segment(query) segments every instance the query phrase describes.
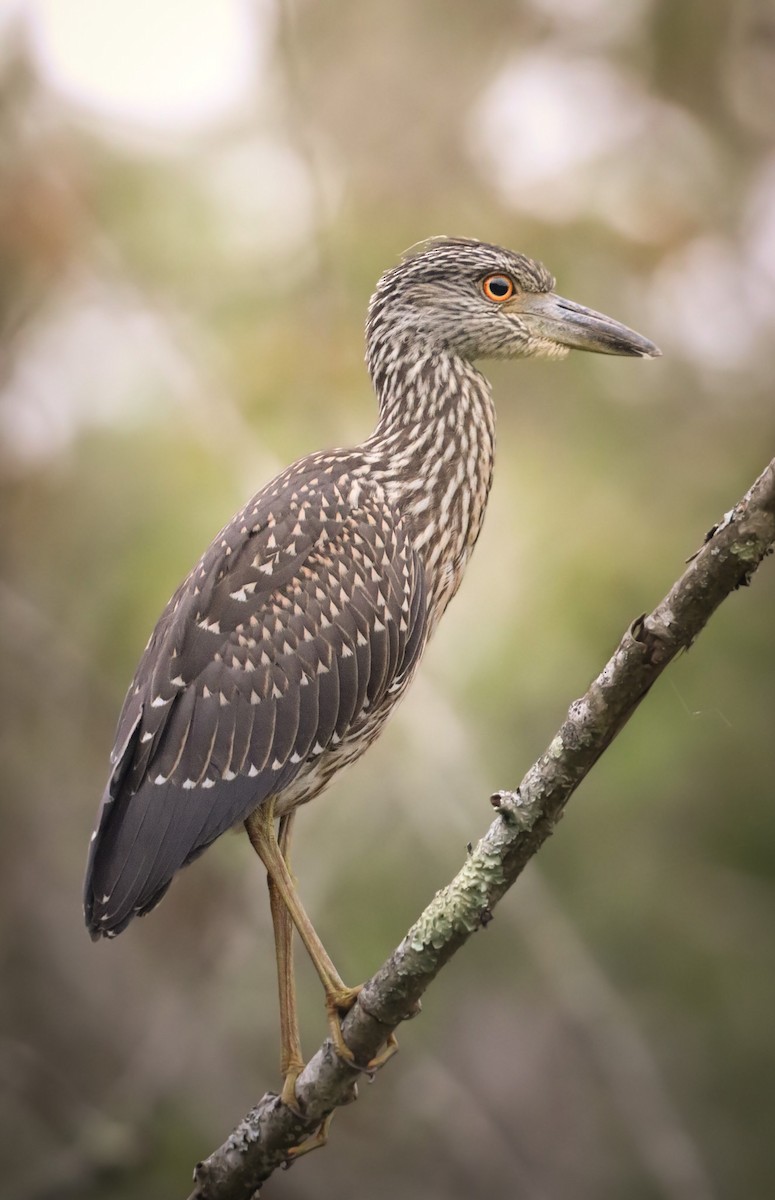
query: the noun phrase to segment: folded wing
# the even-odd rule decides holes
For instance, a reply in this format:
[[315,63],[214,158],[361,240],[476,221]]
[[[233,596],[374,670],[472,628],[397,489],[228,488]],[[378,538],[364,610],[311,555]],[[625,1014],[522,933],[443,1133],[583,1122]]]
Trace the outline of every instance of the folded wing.
[[218,536],[167,605],[144,653],[119,720],[110,776],[92,840],[85,889],[85,918],[92,937],[112,936],[159,901],[177,871],[271,795],[279,795],[331,748],[358,735],[388,695],[405,683],[424,643],[426,615],[424,568],[380,486],[327,470],[314,458],[287,471],[254,498]]

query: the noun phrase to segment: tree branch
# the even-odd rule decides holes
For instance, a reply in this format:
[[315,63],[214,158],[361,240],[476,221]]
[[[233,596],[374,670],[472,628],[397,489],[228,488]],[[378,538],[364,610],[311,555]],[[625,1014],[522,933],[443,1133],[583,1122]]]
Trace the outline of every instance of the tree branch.
[[[499,815],[451,883],[439,891],[394,952],[363,989],[343,1025],[344,1038],[360,1064],[375,1058],[391,1031],[419,1010],[419,999],[443,966],[474,932],[489,921],[493,909],[552,831],[571,795],[638,706],[660,674],[680,651],[689,647],[723,600],[733,591],[748,582],[775,542],[775,459],[736,506],[709,535],[680,578],[652,613],[635,619],[613,655],[582,698],[573,702],[562,727],[514,793],[497,793],[490,799]],[[275,1093],[267,1093],[234,1130],[225,1143],[194,1169],[195,1188],[189,1200],[249,1200],[275,1169],[286,1161],[290,1150],[316,1131],[330,1111],[355,1099],[355,1083],[361,1071],[338,1058],[327,1039],[297,1079],[298,1113],[282,1103]]]

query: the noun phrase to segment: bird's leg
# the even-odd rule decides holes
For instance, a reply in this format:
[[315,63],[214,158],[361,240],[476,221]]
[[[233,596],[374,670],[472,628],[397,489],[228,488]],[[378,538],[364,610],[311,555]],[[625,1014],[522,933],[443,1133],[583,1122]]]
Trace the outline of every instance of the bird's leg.
[[[295,1082],[304,1066],[298,1020],[293,945],[293,926],[290,913],[277,888],[272,874],[267,873],[267,880],[275,943],[278,982],[281,1041],[281,1054],[280,1067],[284,1082],[281,1097],[284,1102],[295,1108]],[[289,854],[294,813],[290,813],[280,819],[279,827],[278,850],[287,863]]]
[[[298,1111],[295,1088],[296,1080],[304,1067],[298,1021],[293,953],[293,923],[291,914],[275,881],[275,875],[267,868],[267,879],[275,942],[279,996],[281,1039],[281,1072],[284,1078],[281,1100],[295,1111]],[[289,1151],[287,1162],[326,1145],[333,1112],[324,1119],[317,1131],[309,1138]],[[289,871],[289,854],[294,815],[293,811],[280,818],[276,849]],[[274,841],[273,798],[267,800],[267,813],[263,833],[268,829]],[[247,828],[252,843],[266,864],[266,858],[254,839],[254,832]]]
[[[351,1007],[362,987],[349,988],[344,984],[308,918],[299,898],[295,878],[290,869],[290,843],[295,811],[294,810],[279,819],[278,848],[284,862],[288,880],[293,889],[301,912],[308,922],[309,930],[317,945],[317,952],[321,960],[325,960],[327,976],[323,978],[317,961],[313,956],[313,962],[329,995],[326,978],[330,980],[335,988],[339,1007],[346,1012]],[[293,916],[283,900],[282,905],[285,915],[283,934],[288,940],[289,947],[292,947]],[[292,970],[290,974],[289,992],[292,992],[292,1000],[294,1012],[296,1008],[295,999],[295,974]],[[273,890],[276,897],[281,896],[276,884],[273,880]]]
[[[273,804],[270,800],[258,808],[245,822],[246,830],[254,848],[264,864],[271,882],[270,899],[275,892],[275,901],[284,905],[302,940],[324,988],[331,1037],[338,1054],[348,1062],[353,1062],[353,1054],[343,1040],[340,1022],[341,1016],[351,1008],[361,988],[348,988],[343,982],[321,942],[301,902],[292,877],[277,841],[274,828]],[[287,966],[288,954],[280,951],[280,946],[286,936],[279,917],[275,927],[278,964],[278,979],[282,981],[292,969]],[[296,1051],[300,1059],[300,1051],[289,1043],[287,1053],[291,1059]],[[280,982],[281,997],[286,983]]]

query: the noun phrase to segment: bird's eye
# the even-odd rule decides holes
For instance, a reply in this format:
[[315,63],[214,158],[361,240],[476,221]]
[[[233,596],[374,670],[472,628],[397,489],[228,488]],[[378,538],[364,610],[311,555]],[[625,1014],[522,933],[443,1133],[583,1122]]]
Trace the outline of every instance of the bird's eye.
[[483,280],[482,287],[485,295],[490,301],[501,302],[506,301],[512,297],[515,290],[513,281],[508,276],[501,274],[490,274]]

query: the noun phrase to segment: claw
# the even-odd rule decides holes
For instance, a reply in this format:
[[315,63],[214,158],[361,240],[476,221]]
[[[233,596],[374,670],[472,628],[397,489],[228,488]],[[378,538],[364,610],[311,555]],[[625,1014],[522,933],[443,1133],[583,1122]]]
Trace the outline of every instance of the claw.
[[391,1032],[388,1036],[384,1049],[366,1064],[365,1070],[367,1073],[372,1074],[383,1067],[399,1050],[399,1044],[395,1033]]
[[355,1062],[354,1054],[344,1040],[340,1023],[342,1018],[353,1006],[364,985],[358,986],[327,995],[326,1004],[331,1038],[335,1052],[342,1060],[366,1074],[372,1075],[383,1066],[399,1049],[398,1042],[394,1032],[389,1033],[384,1049],[364,1066]]
[[287,1154],[284,1165],[287,1168],[300,1157],[325,1146],[328,1140],[328,1133],[333,1116],[333,1112],[326,1116],[316,1132],[298,1146],[290,1149]]
[[330,1033],[334,1049],[338,1056],[350,1065],[354,1065],[355,1061],[353,1052],[347,1045],[344,1040],[341,1027],[341,1020],[353,1006],[363,985],[352,988],[348,988],[326,994],[326,1008]]

